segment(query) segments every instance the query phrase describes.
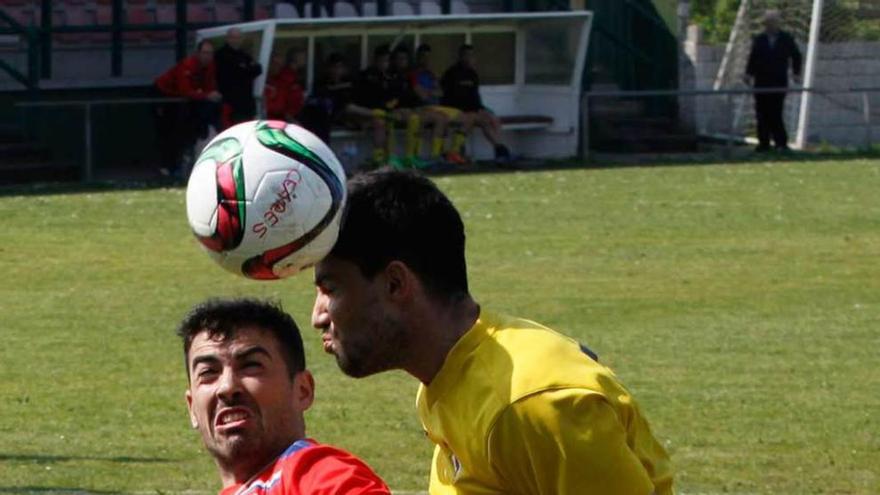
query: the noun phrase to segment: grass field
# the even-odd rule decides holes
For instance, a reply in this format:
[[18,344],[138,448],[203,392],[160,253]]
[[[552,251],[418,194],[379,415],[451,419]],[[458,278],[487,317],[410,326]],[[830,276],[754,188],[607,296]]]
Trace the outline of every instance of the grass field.
[[[850,161],[577,170],[438,178],[466,219],[472,292],[485,306],[541,321],[588,343],[632,390],[677,463],[677,488],[684,493],[880,493],[880,161]],[[397,490],[424,490],[431,451],[414,415],[415,380],[399,372],[356,381],[342,376],[332,359],[322,354],[318,335],[307,327],[313,293],[310,274],[275,283],[248,282],[219,270],[198,247],[185,222],[182,188],[0,196],[0,274],[0,494],[68,490],[163,493],[190,490],[212,492],[219,487],[216,471],[187,422],[183,397],[185,382],[180,345],[172,330],[190,305],[211,295],[253,295],[279,298],[303,326],[309,366],[317,376],[317,403],[307,417],[310,435],[361,454]]]

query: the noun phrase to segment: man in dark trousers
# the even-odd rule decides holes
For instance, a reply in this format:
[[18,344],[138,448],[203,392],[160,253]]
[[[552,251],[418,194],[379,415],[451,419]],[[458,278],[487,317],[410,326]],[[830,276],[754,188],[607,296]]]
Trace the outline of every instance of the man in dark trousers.
[[[765,30],[753,39],[746,70],[745,81],[747,85],[752,83],[755,89],[778,88],[786,88],[788,84],[789,59],[790,59],[794,82],[798,84],[801,70],[801,54],[796,43],[790,34],[780,30],[780,15],[778,10],[768,10],[764,17]],[[776,93],[755,93],[755,102],[759,144],[756,151],[768,151],[771,135],[777,150],[787,150],[788,139],[783,118],[785,91]]]
[[222,95],[224,104],[223,121],[224,126],[229,126],[242,122],[254,119],[256,115],[256,104],[253,92],[253,80],[263,72],[261,66],[253,60],[251,56],[241,48],[242,44],[242,32],[237,28],[230,28],[227,33],[225,44],[215,53],[215,60],[217,71],[217,83],[219,91]]

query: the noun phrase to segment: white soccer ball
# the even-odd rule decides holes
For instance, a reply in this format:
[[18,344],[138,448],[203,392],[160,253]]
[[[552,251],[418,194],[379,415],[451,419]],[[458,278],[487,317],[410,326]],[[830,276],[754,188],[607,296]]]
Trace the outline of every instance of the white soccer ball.
[[252,121],[236,125],[219,134],[207,144],[196,161],[188,182],[186,198],[188,220],[194,234],[214,260],[229,271],[252,279],[276,279],[290,276],[320,261],[332,248],[338,236],[340,219],[346,198],[344,169],[328,146],[312,133],[298,126],[279,121]]

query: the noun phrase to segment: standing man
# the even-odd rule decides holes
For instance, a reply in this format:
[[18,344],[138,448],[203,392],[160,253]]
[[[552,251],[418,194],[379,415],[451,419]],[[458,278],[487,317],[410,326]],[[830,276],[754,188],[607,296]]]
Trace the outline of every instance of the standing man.
[[[788,88],[789,59],[790,61],[794,82],[798,84],[801,70],[801,54],[796,43],[790,34],[780,30],[780,14],[778,10],[767,10],[764,16],[764,31],[753,39],[746,69],[745,84],[753,84],[755,89],[780,88]],[[759,93],[754,94],[759,144],[755,151],[761,152],[768,151],[771,135],[777,150],[788,150],[788,139],[783,116],[785,92]]]
[[256,115],[256,104],[253,92],[253,80],[263,72],[261,66],[253,60],[250,54],[242,49],[242,34],[239,28],[230,28],[227,32],[225,45],[216,51],[215,59],[217,67],[217,82],[219,90],[223,97],[224,109],[224,126],[228,127],[234,124],[254,119]]
[[479,77],[475,69],[474,52],[473,46],[466,44],[459,48],[458,61],[445,72],[441,79],[441,85],[443,96],[441,101],[443,105],[456,108],[463,112],[463,130],[452,147],[452,151],[461,154],[464,138],[474,126],[479,127],[488,141],[493,145],[496,162],[510,162],[510,156],[509,150],[501,141],[499,120],[483,105],[479,91]]
[[177,102],[161,103],[156,110],[157,135],[159,139],[162,164],[160,171],[163,175],[179,176],[182,169],[182,163],[187,152],[191,151],[197,140],[206,138],[210,127],[219,132],[220,120],[220,105],[221,95],[217,90],[213,45],[206,39],[198,44],[196,53],[184,59],[161,75],[154,82],[155,91],[161,96],[185,99],[183,103]]
[[301,336],[293,319],[276,305],[252,299],[213,300],[195,306],[178,327],[178,335],[182,338],[189,385],[185,394],[192,426],[199,431],[206,448],[215,460],[223,486],[220,495],[244,494],[299,495],[319,494],[390,495],[389,489],[367,465],[349,453],[305,437],[304,412],[314,401],[314,379],[306,368]]
[[482,307],[469,295],[465,258],[465,232],[459,212],[429,179],[411,173],[382,170],[361,175],[349,181],[348,203],[339,238],[329,256],[315,266],[317,292],[312,318],[313,325],[322,331],[324,350],[334,355],[341,370],[352,377],[362,377],[387,370],[402,369],[421,381],[417,399],[418,415],[429,439],[436,445],[430,477],[430,494],[616,494],[667,495],[672,493],[672,471],[668,455],[653,434],[637,402],[609,369],[598,362],[595,354],[577,342],[538,323],[492,312]]

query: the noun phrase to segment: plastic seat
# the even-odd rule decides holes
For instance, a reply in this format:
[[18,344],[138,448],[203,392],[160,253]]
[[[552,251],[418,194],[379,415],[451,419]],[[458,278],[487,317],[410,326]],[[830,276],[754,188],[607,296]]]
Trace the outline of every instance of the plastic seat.
[[20,6],[13,8],[6,8],[5,11],[16,21],[25,26],[29,26],[37,24],[39,19],[38,15],[38,11],[29,6],[20,7]]
[[254,18],[256,20],[272,19],[272,9],[264,5],[260,5],[255,7]]
[[236,23],[242,21],[242,14],[240,8],[235,5],[218,3],[215,5],[216,21],[222,23]]
[[441,7],[439,3],[435,1],[421,1],[419,5],[419,15],[441,15],[442,11]]
[[278,3],[275,7],[275,17],[280,19],[285,18],[299,18],[299,14],[296,9],[292,4],[288,3]]
[[189,3],[187,6],[187,21],[190,23],[213,23],[215,20],[215,14],[212,8],[207,5],[201,5]]
[[335,4],[334,9],[334,17],[358,17],[359,15],[355,7],[352,3],[345,1],[340,1]]
[[415,11],[412,5],[408,2],[400,1],[396,1],[391,3],[391,15],[400,16],[410,16],[415,15]]

